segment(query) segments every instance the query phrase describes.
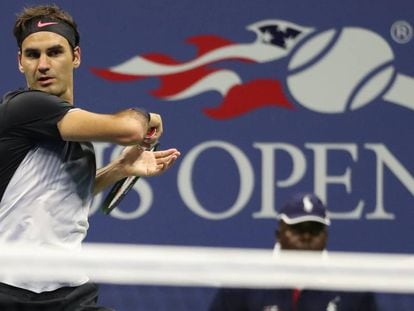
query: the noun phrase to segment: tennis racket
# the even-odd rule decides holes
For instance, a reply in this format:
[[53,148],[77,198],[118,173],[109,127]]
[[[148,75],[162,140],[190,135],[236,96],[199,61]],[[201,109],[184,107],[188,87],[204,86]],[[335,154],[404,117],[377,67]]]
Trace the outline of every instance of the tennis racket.
[[[126,195],[131,189],[140,177],[138,176],[130,176],[122,179],[115,183],[111,190],[110,190],[101,206],[101,211],[106,215],[110,214],[112,210],[119,206],[119,204]],[[159,147],[159,143],[156,143],[153,147],[148,150],[152,151],[156,151]],[[155,133],[153,129],[152,132],[146,135],[149,137]]]

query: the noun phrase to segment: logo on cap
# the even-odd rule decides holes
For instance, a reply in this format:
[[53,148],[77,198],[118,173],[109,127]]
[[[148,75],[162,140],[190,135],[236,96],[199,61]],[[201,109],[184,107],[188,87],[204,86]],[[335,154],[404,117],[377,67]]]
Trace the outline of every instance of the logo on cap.
[[309,213],[311,212],[313,208],[313,204],[310,198],[308,197],[310,196],[306,196],[303,198],[303,202],[304,210]]
[[325,225],[329,225],[330,221],[327,213],[327,209],[320,199],[316,194],[310,193],[297,193],[288,200],[283,206],[279,213],[279,219],[283,220],[287,224],[291,225],[309,221],[319,222]]

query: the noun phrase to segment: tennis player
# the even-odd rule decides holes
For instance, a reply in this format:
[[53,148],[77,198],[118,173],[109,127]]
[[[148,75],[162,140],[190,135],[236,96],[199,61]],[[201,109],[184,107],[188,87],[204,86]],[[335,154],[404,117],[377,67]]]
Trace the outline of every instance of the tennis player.
[[[88,230],[88,215],[93,195],[126,176],[152,176],[161,174],[171,166],[180,154],[176,149],[152,152],[143,149],[158,140],[163,131],[161,116],[138,109],[128,109],[112,115],[93,113],[74,106],[73,71],[81,65],[80,39],[76,24],[70,15],[54,5],[26,7],[18,16],[14,26],[14,32],[18,47],[18,67],[25,77],[28,87],[5,94],[0,107],[0,242],[28,243],[32,246],[46,246],[73,251],[79,250]],[[0,275],[0,310],[55,310],[111,310],[97,305],[97,288],[85,277],[71,282],[51,281],[45,282],[23,281]],[[94,150],[91,141],[103,141],[127,146],[119,157],[102,169],[96,170]],[[151,138],[146,138],[146,133],[155,127],[155,133]]]

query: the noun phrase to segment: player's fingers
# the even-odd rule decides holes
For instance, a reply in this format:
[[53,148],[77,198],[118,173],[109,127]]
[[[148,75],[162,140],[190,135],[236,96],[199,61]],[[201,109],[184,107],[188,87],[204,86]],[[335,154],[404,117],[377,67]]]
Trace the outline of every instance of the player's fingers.
[[177,159],[179,157],[175,154],[173,154],[166,157],[165,157],[159,160],[157,164],[157,167],[159,171],[164,171],[170,168],[174,163]]
[[170,148],[172,149],[163,150],[154,152],[156,159],[160,159],[167,158],[173,155],[176,157],[178,157],[180,156],[180,152],[176,149],[174,148]]
[[167,169],[172,166],[175,161],[176,161],[177,157],[178,156],[172,155],[169,159],[165,164],[164,169]]

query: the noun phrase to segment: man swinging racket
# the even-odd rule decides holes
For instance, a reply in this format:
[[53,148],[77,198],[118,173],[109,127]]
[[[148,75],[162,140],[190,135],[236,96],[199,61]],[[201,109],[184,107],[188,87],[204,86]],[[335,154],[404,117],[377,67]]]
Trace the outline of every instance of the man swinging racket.
[[[138,109],[129,109],[113,114],[92,113],[74,106],[73,81],[73,71],[82,63],[77,26],[70,15],[54,5],[27,7],[19,14],[13,28],[18,46],[18,65],[27,82],[27,88],[6,93],[0,106],[0,242],[28,244],[32,246],[43,246],[75,251],[79,250],[88,228],[88,214],[93,195],[127,176],[150,176],[159,175],[171,167],[180,154],[177,149],[150,152],[144,149],[158,140],[163,131],[161,116]],[[69,283],[60,281],[38,282],[24,281],[0,276],[0,310],[110,310],[96,305],[98,296],[96,286],[84,278]],[[96,170],[92,141],[103,141],[127,146],[120,156],[103,168]],[[149,131],[154,132],[152,136],[146,136]]]

